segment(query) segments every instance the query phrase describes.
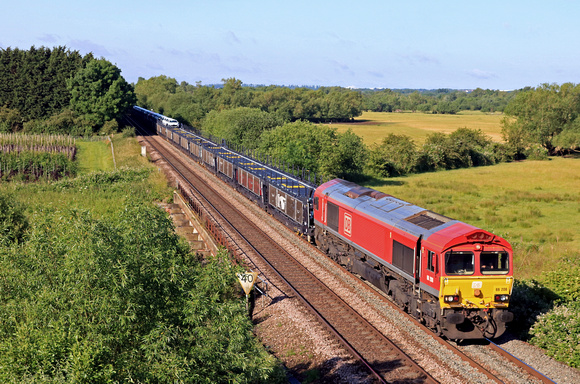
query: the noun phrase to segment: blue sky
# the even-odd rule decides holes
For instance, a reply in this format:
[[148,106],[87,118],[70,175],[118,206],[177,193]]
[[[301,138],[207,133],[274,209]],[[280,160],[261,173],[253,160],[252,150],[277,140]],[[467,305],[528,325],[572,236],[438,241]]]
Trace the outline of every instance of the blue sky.
[[21,48],[66,46],[71,49],[105,58],[118,66],[128,82],[136,82],[138,78],[164,75],[193,84],[200,80],[202,84],[220,83],[222,78],[236,77],[246,84],[309,85],[380,88],[476,88],[509,90],[548,83],[580,83],[580,2],[555,0],[548,1],[510,0],[480,2],[468,1],[401,1],[253,0],[117,1],[23,0],[11,2],[2,0],[2,22],[0,26],[0,48]]

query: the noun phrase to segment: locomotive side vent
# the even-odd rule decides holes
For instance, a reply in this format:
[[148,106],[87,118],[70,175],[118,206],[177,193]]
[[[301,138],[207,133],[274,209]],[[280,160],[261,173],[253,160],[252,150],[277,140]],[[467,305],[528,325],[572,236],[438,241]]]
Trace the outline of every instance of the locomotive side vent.
[[446,223],[453,219],[435,213],[431,211],[426,210],[409,217],[405,220],[427,230],[431,229]]

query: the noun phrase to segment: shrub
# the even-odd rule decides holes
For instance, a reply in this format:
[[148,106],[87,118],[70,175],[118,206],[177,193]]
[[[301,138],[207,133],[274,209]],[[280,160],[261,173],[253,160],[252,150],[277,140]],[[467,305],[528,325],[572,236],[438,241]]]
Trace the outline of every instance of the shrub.
[[130,126],[123,128],[122,133],[122,137],[126,138],[131,137],[135,137],[136,135],[135,128],[133,127],[128,127]]
[[99,131],[99,134],[104,135],[110,135],[110,134],[118,132],[118,128],[119,128],[117,121],[113,119],[105,122]]
[[256,383],[277,381],[281,376],[276,361],[253,339],[251,322],[247,315],[243,299],[236,288],[235,273],[239,271],[223,253],[202,266],[173,231],[173,224],[163,211],[153,206],[127,203],[126,208],[98,220],[86,211],[46,209],[36,215],[28,240],[20,247],[0,248],[0,292],[0,382],[193,382],[198,383],[223,382]]
[[22,242],[27,229],[29,225],[28,221],[24,214],[24,210],[22,206],[16,202],[12,196],[0,194],[0,246],[7,246],[13,243],[18,243]]
[[530,160],[547,160],[548,158],[548,150],[544,147],[540,145],[532,145],[531,147],[527,148],[523,151],[525,157]]
[[540,315],[530,331],[532,335],[531,343],[545,350],[548,355],[573,367],[580,368],[580,306],[577,301],[576,305],[564,305],[558,306],[547,313]]

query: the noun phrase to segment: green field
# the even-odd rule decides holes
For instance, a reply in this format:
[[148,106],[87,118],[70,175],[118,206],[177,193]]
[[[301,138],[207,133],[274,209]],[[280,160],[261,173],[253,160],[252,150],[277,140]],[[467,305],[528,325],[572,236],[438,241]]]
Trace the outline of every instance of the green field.
[[352,123],[331,124],[332,127],[337,127],[339,132],[343,132],[350,128],[353,132],[362,137],[366,145],[380,142],[384,137],[391,133],[408,135],[414,140],[416,144],[421,145],[429,134],[436,132],[450,133],[460,128],[480,129],[495,141],[502,141],[501,130],[501,119],[505,116],[499,113],[489,114],[478,112],[472,112],[466,111],[455,115],[415,113],[407,112],[396,113],[376,112],[365,112]]
[[528,161],[507,163],[491,166],[413,175],[376,181],[369,186],[425,208],[485,229],[504,237],[514,246],[515,277],[528,278],[543,272],[557,270],[559,262],[580,258],[580,233],[579,229],[580,199],[580,158],[551,158],[547,161]]

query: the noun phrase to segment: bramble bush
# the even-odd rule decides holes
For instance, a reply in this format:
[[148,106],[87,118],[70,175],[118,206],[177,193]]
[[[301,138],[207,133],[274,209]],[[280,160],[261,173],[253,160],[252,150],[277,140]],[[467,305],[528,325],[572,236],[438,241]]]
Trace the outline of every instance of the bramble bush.
[[557,270],[545,273],[536,280],[515,281],[510,308],[517,317],[509,327],[524,339],[529,339],[530,343],[544,349],[548,355],[573,367],[580,367],[580,268],[569,259],[568,263],[563,263]]
[[545,350],[548,355],[573,367],[580,368],[580,305],[576,302],[557,306],[548,312],[539,316],[530,331],[533,336],[530,342],[535,345]]
[[16,202],[12,195],[8,195],[0,194],[0,247],[22,242],[29,225],[28,221],[24,213],[24,209],[20,204]]

